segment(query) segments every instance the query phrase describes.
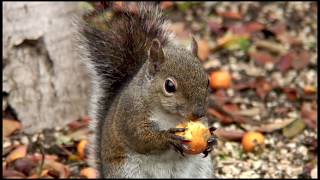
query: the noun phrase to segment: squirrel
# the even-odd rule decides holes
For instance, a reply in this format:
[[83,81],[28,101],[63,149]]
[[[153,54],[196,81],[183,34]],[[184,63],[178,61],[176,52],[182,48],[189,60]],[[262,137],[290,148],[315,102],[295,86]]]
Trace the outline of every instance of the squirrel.
[[[198,46],[196,40],[192,37],[191,49],[179,47],[172,42],[172,34],[167,30],[167,19],[156,3],[138,3],[136,9],[132,10],[128,8],[114,14],[112,18],[104,20],[106,28],[99,28],[82,19],[79,29],[82,50],[84,55],[83,60],[87,66],[92,78],[91,106],[89,116],[93,119],[89,126],[94,133],[90,153],[91,165],[97,169],[99,176],[106,178],[189,178],[213,178],[213,162],[209,154],[217,142],[213,133],[209,139],[207,149],[202,154],[194,155],[183,154],[187,148],[185,144],[188,140],[174,134],[187,130],[183,128],[175,128],[178,123],[186,119],[196,120],[205,117],[208,100],[207,96],[208,92],[209,79],[197,56]],[[212,126],[210,132],[214,131]]]

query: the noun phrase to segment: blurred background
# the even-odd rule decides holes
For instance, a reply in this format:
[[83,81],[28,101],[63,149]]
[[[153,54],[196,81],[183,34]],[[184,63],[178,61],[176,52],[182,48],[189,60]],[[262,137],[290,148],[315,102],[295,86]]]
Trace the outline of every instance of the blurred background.
[[[211,154],[213,158],[215,175],[221,178],[317,178],[317,50],[317,2],[179,2],[168,1],[158,3],[169,19],[169,29],[176,34],[175,42],[186,47],[190,46],[192,34],[199,43],[198,56],[210,79],[210,98],[208,112],[209,124],[217,128],[218,144]],[[2,106],[3,112],[3,147],[2,152],[3,160],[3,177],[30,178],[95,178],[97,173],[87,163],[88,136],[91,132],[87,128],[89,122],[88,111],[90,84],[89,78],[77,52],[74,37],[77,30],[73,23],[75,19],[102,7],[102,3],[94,2],[3,2],[3,58],[2,62],[3,86]],[[101,27],[105,16],[111,17],[115,11],[121,11],[125,6],[123,2],[116,2],[104,13],[90,16],[88,20]],[[129,2],[128,6],[133,9],[136,2]]]

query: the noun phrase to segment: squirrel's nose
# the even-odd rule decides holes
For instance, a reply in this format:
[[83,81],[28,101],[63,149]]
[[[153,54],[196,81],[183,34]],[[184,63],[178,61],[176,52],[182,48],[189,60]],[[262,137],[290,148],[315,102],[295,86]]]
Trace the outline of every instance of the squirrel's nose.
[[204,107],[198,106],[192,111],[192,115],[191,113],[192,117],[191,120],[196,120],[204,116],[205,116],[205,114],[206,112]]

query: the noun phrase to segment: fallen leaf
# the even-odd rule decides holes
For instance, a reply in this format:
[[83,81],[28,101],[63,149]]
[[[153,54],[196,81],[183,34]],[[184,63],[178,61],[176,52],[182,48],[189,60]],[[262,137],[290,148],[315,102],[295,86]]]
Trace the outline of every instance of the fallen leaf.
[[260,30],[264,29],[264,25],[258,22],[250,22],[244,25],[247,32],[250,33],[256,32],[258,31],[262,31]]
[[293,57],[292,52],[288,52],[288,53],[281,57],[279,61],[276,66],[281,72],[285,72],[291,68],[292,67]]
[[266,52],[261,52],[254,50],[250,50],[249,53],[250,57],[255,60],[258,64],[263,65],[267,63],[272,63],[276,62],[276,59],[270,54]]
[[27,147],[26,145],[23,145],[19,146],[14,150],[7,156],[6,160],[8,163],[13,161],[19,158],[25,157],[27,153]]
[[256,83],[255,80],[252,80],[244,82],[239,82],[233,85],[233,89],[237,90],[238,91],[247,89],[251,89],[255,88],[256,84],[255,86]]
[[306,50],[302,50],[299,52],[297,52],[295,57],[292,63],[292,67],[297,70],[303,69],[304,68],[308,65],[309,61],[309,54]]
[[299,96],[298,91],[297,93],[297,89],[286,87],[282,89],[284,90],[283,91],[286,95],[288,99],[288,100],[292,101],[295,101]]
[[22,173],[15,170],[5,169],[3,172],[3,177],[6,178],[10,178],[14,179],[17,178],[21,179],[22,178],[26,178],[26,176]]
[[210,96],[209,105],[210,107],[210,103],[214,103],[212,102],[219,104],[225,104],[225,103],[230,101],[231,99],[232,98],[228,97],[224,89],[218,89],[214,94]]
[[288,113],[291,109],[292,108],[286,107],[279,107],[275,108],[274,112],[277,114],[279,114],[279,115]]
[[210,20],[208,23],[208,25],[211,31],[216,34],[219,35],[223,32],[223,28],[221,24],[222,23],[220,23]]
[[236,12],[221,12],[219,13],[218,14],[218,15],[224,17],[225,18],[237,20],[241,20],[242,19],[242,15],[240,13]]
[[286,44],[288,44],[292,46],[295,45],[301,45],[302,43],[302,41],[296,37],[291,35],[287,33],[281,33],[283,34],[278,34],[277,37],[277,41],[278,39],[281,43]]
[[72,154],[68,155],[68,161],[79,161],[83,159],[79,156],[75,154]]
[[69,123],[68,125],[71,130],[74,130],[79,129],[83,127],[88,127],[89,123],[89,118],[84,118],[80,120],[76,120]]
[[58,173],[58,178],[68,178],[68,177],[70,173],[70,170],[67,165],[66,167],[64,164],[51,160],[47,159],[44,162],[43,168],[45,169],[49,169],[49,174],[50,172],[55,173],[51,171],[59,172]]
[[273,53],[275,53],[281,55],[285,54],[286,53],[286,49],[285,48],[282,44],[270,41],[264,40],[259,40],[255,42],[255,45],[257,49],[265,49]]
[[247,109],[241,110],[237,112],[234,112],[234,114],[243,116],[247,116],[251,117],[261,114],[261,109],[259,108],[250,108],[252,109]]
[[269,28],[268,29],[272,32],[278,35],[281,34],[285,33],[287,31],[286,26],[286,24],[282,23],[275,23],[277,24],[273,25]]
[[258,78],[256,82],[256,92],[260,98],[264,100],[265,98],[269,93],[270,92],[272,91],[272,87],[271,83],[263,79]]
[[309,103],[303,103],[301,109],[301,117],[307,125],[308,127],[312,129],[316,129],[317,127],[317,110],[312,108],[311,104]]
[[236,104],[226,103],[228,104],[224,104],[222,108],[223,108],[223,110],[229,113],[233,114],[237,112],[238,110],[239,112],[239,106]]
[[295,120],[291,118],[288,118],[281,121],[278,121],[266,124],[260,124],[260,126],[249,126],[243,125],[244,128],[248,131],[256,131],[265,133],[269,133],[274,131],[277,130],[281,129],[287,126]]
[[9,136],[16,131],[21,129],[22,127],[21,123],[17,121],[9,119],[3,119],[3,137],[7,137]]
[[286,127],[282,130],[283,135],[289,138],[291,138],[297,135],[302,132],[305,128],[306,126],[303,120],[299,119],[296,120]]
[[203,40],[200,40],[196,43],[198,43],[198,56],[201,61],[205,61],[208,58],[210,50],[209,45],[207,40],[201,39]]
[[[37,153],[33,153],[35,154],[28,155],[28,158],[37,163],[41,161],[42,161],[43,156],[41,155],[43,154]],[[54,161],[58,159],[58,156],[56,155],[52,155],[46,154],[44,157],[45,160],[50,160]]]
[[90,131],[88,128],[81,128],[83,129],[79,129],[67,135],[66,137],[70,138],[70,140],[81,141],[79,140],[87,139],[88,137],[88,135]]
[[223,124],[228,125],[226,124],[230,124],[234,121],[231,119],[231,117],[224,115],[223,114],[219,112],[214,109],[210,108],[208,108],[208,113],[215,117],[216,117],[217,121],[218,120]]
[[244,25],[233,25],[229,26],[230,31],[235,35],[241,35],[239,36],[243,35],[246,36],[250,36],[250,33],[249,33]]
[[13,163],[13,165],[15,169],[16,170],[23,173],[28,177],[31,172],[31,171],[35,166],[36,168],[36,164],[30,159],[26,157],[24,157],[22,158],[16,159]]
[[84,159],[86,154],[86,150],[88,143],[88,141],[86,140],[82,140],[78,143],[77,148],[77,150],[79,155],[81,159]]
[[165,10],[170,8],[173,7],[174,3],[171,1],[163,1],[162,3],[161,1],[160,7],[161,9],[165,9]]
[[218,128],[220,129],[215,130],[214,133],[219,139],[230,141],[240,141],[245,133],[246,132],[239,131],[235,131],[225,130]]
[[247,34],[243,35],[234,34],[233,32],[229,31],[225,34],[225,35],[217,40],[217,46],[219,46],[214,48],[214,49],[218,49],[218,47],[222,47],[231,50],[238,49],[247,50],[251,44],[249,40],[249,36]]
[[192,5],[192,4],[196,2],[178,2],[177,5],[179,10],[183,12],[187,11]]
[[93,179],[97,178],[98,174],[97,170],[93,168],[89,167],[85,168],[80,171],[80,175],[84,176],[89,179]]

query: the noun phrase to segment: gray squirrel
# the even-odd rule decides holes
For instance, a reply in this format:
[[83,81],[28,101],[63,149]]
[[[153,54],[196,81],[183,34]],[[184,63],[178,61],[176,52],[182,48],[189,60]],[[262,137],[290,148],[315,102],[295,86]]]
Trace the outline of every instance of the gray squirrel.
[[184,132],[186,128],[175,128],[178,123],[185,119],[193,120],[205,117],[207,106],[207,99],[209,80],[197,56],[198,47],[196,41],[192,38],[191,51],[173,44],[169,31],[166,28],[166,18],[155,3],[138,3],[136,11],[127,9],[121,12],[115,13],[113,17],[105,20],[106,28],[98,28],[84,20],[79,23],[80,44],[83,52],[83,60],[87,66],[92,78],[92,85],[90,117],[92,118],[91,129],[94,133],[91,143],[91,165],[97,169],[100,177],[109,178],[213,178],[213,163],[211,157],[207,155],[213,150],[213,145],[217,142],[212,132],[215,128],[209,128],[212,135],[208,141],[208,147],[202,154],[194,155],[185,154],[187,140],[180,136],[175,135],[176,132]]

